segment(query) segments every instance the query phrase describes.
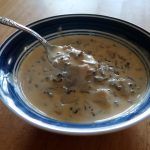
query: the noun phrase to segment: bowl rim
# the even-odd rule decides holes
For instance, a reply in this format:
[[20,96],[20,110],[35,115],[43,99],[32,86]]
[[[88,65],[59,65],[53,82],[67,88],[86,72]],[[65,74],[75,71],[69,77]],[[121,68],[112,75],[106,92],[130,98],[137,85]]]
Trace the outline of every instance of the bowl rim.
[[[15,109],[4,100],[1,97],[1,101],[8,107],[16,114],[34,126],[41,128],[48,131],[60,133],[70,135],[91,135],[100,134],[109,133],[121,130],[131,126],[141,121],[147,117],[150,116],[150,108],[148,108],[148,110],[132,119],[128,121],[118,125],[109,127],[109,129],[103,128],[99,129],[101,128],[85,129],[72,129],[63,127],[53,126],[49,124],[49,126],[44,123],[37,121],[33,120],[19,109],[16,107]],[[42,19],[36,21],[27,25],[27,26],[32,28],[32,27],[44,22],[55,19],[58,19],[64,17],[90,17],[103,18],[119,22],[126,24],[131,27],[145,34],[150,38],[150,33],[140,27],[137,26],[133,24],[123,20],[112,17],[102,15],[90,14],[67,14],[65,15],[61,15],[50,17],[49,17]],[[6,46],[8,42],[14,38],[19,34],[23,31],[21,31],[17,30],[17,31],[13,33],[4,41],[0,47],[0,49],[4,46]],[[0,50],[0,54],[1,56],[1,52]]]

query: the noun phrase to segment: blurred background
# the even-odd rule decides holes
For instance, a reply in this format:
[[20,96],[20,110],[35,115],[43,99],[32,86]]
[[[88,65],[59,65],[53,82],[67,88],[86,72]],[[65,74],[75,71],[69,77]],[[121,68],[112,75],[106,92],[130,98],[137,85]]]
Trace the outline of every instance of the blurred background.
[[[0,102],[0,150],[25,150],[32,149],[41,150],[58,149],[65,150],[69,149],[90,150],[150,150],[150,120],[149,118],[135,126],[131,127],[128,129],[115,133],[105,135],[82,137],[74,137],[55,134],[44,131],[31,126],[25,122],[21,119],[17,117],[12,113]],[[110,16],[125,20],[135,24],[141,27],[150,32],[150,0],[0,0],[0,16],[4,16],[12,19],[25,25],[40,19],[47,17],[65,14],[74,14],[78,13],[89,14],[97,14]],[[16,29],[9,28],[5,26],[0,25],[0,44]]]
[[[0,14],[1,16],[5,16],[13,19],[23,24],[27,24],[42,18],[58,15],[65,14],[84,13],[105,15],[114,17],[122,19],[128,21],[137,25],[149,31],[150,31],[150,1],[148,0],[84,0],[32,0],[0,0]],[[5,27],[1,27],[0,30],[0,35],[4,37],[10,34],[10,33],[13,29]],[[3,38],[0,38],[0,42],[2,42]]]

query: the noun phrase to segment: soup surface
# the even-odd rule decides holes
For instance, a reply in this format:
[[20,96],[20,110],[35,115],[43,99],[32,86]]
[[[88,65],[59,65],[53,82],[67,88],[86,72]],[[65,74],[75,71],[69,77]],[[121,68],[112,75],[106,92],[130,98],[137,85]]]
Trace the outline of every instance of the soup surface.
[[[135,103],[139,101],[145,93],[147,82],[147,76],[145,68],[142,62],[136,54],[131,50],[118,42],[105,37],[94,36],[84,35],[74,35],[70,36],[66,36],[57,38],[50,41],[52,44],[61,45],[70,45],[77,49],[79,49],[92,56],[97,63],[97,66],[91,66],[94,64],[88,64],[84,62],[76,67],[75,64],[71,71],[71,77],[66,73],[68,73],[65,69],[60,71],[64,73],[54,73],[55,67],[50,65],[48,61],[46,53],[41,45],[33,49],[23,60],[20,66],[18,76],[19,82],[23,93],[27,101],[31,104],[34,109],[47,116],[59,120],[69,122],[75,122],[82,123],[98,121],[99,120],[112,117],[127,110],[132,107]],[[76,62],[79,61],[81,56],[75,56]],[[64,65],[70,65],[68,63]],[[63,78],[64,75],[67,78]]]

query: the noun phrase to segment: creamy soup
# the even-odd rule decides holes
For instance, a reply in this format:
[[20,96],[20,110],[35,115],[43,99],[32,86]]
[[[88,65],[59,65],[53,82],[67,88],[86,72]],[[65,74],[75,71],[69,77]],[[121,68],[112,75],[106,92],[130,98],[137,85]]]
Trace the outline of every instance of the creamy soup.
[[[145,93],[147,82],[147,74],[144,65],[135,52],[126,47],[118,42],[105,37],[82,35],[74,35],[70,36],[66,36],[57,38],[50,41],[52,44],[61,45],[70,45],[75,48],[82,50],[82,53],[74,52],[69,52],[67,58],[63,58],[55,59],[52,66],[48,61],[46,53],[41,45],[33,49],[31,53],[24,58],[20,66],[18,76],[22,91],[27,100],[35,110],[48,117],[67,122],[76,122],[81,123],[92,122],[112,117],[129,109],[136,103],[141,100],[142,97]],[[89,61],[83,59],[83,54],[87,54]],[[70,65],[69,59],[72,54],[72,65]],[[56,71],[57,67],[61,70]]]

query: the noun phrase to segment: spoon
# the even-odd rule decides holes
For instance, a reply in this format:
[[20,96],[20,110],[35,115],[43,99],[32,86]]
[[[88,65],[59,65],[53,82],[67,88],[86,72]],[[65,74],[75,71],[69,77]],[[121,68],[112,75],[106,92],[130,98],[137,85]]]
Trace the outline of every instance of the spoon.
[[[65,62],[66,64],[68,60],[71,61],[67,63],[73,62],[70,60],[74,57],[69,54],[73,53],[75,55],[79,55],[81,52],[83,57],[82,63],[91,64],[97,64],[97,62],[92,56],[85,53],[80,50],[78,50],[71,46],[60,46],[49,44],[48,41],[36,32],[29,28],[23,25],[5,17],[1,17],[0,15],[0,23],[4,25],[5,25],[22,30],[32,35],[42,44],[45,49],[47,53],[47,56],[49,61],[52,65],[53,66],[57,69],[61,70],[63,67],[60,65],[63,59],[64,64]],[[54,65],[55,63],[57,66],[57,67]]]
[[63,46],[60,46],[49,44],[48,41],[36,32],[29,28],[21,24],[16,22],[13,20],[9,19],[5,17],[1,17],[0,15],[0,23],[4,25],[6,25],[11,27],[16,28],[20,30],[22,30],[32,35],[37,39],[38,39],[38,40],[44,47],[47,53],[48,58],[50,62],[52,61],[53,53],[54,52],[57,50],[57,51],[61,51],[63,50]]
[[[5,25],[22,30],[32,35],[42,44],[45,49],[46,50],[49,62],[52,64],[54,71],[53,72],[54,80],[60,73],[61,77],[60,78],[64,80],[64,86],[67,90],[68,89],[68,85],[72,85],[73,83],[75,89],[78,88],[82,89],[81,84],[82,81],[84,83],[83,89],[85,89],[86,85],[90,84],[88,82],[87,84],[86,77],[89,72],[94,72],[97,66],[98,66],[98,62],[96,61],[92,55],[87,54],[84,52],[80,50],[76,49],[70,45],[66,46],[60,46],[49,44],[48,41],[41,36],[36,32],[31,29],[12,20],[4,17],[0,17],[0,23],[4,25]],[[74,84],[73,81],[75,81],[76,79],[76,83]],[[65,72],[65,76],[64,74]]]

